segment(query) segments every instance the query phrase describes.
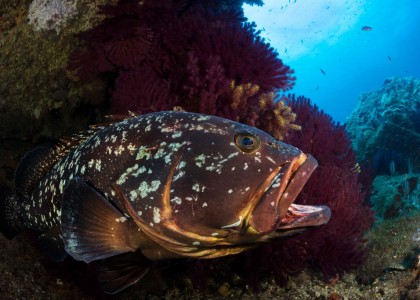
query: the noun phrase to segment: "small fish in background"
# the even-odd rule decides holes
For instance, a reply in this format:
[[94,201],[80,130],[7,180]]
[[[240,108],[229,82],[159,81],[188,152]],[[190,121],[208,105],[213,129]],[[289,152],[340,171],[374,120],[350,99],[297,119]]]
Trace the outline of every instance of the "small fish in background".
[[299,40],[301,41],[301,44],[303,44],[303,39]]
[[324,75],[326,75],[326,72],[322,69],[320,69],[320,72]]
[[391,57],[389,56],[387,56],[388,60],[391,61]]
[[55,261],[63,261],[67,255],[84,263],[99,262],[98,280],[105,292],[116,293],[135,283],[145,275],[155,261],[185,257],[205,259],[236,254],[262,243],[294,235],[329,222],[330,210],[327,206],[299,205],[293,203],[317,165],[315,158],[290,145],[280,142],[259,129],[219,117],[179,111],[165,111],[119,119],[108,124],[93,126],[89,132],[64,139],[54,148],[38,147],[25,155],[15,173],[15,192],[0,198],[0,232],[9,240],[22,231],[29,229],[39,232],[38,241],[45,252]]
[[285,48],[284,53],[287,53],[288,50],[289,49]]
[[363,26],[362,25],[361,30],[366,31],[371,31],[374,29],[372,27],[368,26]]

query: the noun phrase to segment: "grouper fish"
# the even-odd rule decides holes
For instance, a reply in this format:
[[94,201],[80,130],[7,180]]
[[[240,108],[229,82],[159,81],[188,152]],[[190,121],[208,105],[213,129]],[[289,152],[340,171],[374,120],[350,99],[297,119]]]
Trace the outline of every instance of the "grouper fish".
[[328,223],[331,211],[325,206],[298,205],[293,203],[318,163],[314,157],[276,139],[259,129],[218,117],[186,112],[166,111],[128,117],[112,123],[95,126],[85,133],[64,139],[54,147],[42,147],[34,149],[23,158],[15,173],[15,191],[0,201],[0,232],[9,239],[24,230],[30,229],[38,233],[40,245],[57,262],[69,255],[76,260],[88,263],[99,261],[107,268],[98,276],[105,292],[115,293],[138,281],[145,274],[154,261],[184,257],[206,259],[239,253],[258,244],[301,232],[308,228]]

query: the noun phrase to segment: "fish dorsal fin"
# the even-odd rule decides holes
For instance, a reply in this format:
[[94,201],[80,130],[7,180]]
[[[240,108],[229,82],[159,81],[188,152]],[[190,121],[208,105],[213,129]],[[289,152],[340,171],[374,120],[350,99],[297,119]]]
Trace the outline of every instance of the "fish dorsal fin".
[[59,159],[56,156],[54,149],[50,147],[37,147],[26,154],[21,161],[16,171],[15,176],[15,183],[16,193],[20,196],[27,198],[30,196],[35,188],[41,180],[49,171],[55,164]]
[[97,132],[115,123],[121,122],[126,119],[132,118],[138,115],[129,111],[126,115],[114,115],[106,116],[106,121],[102,123],[89,126],[89,129],[70,136],[61,138],[59,142],[53,147],[40,146],[28,152],[21,161],[16,171],[15,179],[16,193],[28,199],[35,188],[42,179],[50,170],[53,166],[70,152],[92,136]]
[[138,249],[145,238],[142,232],[140,232],[138,227],[131,219],[127,217],[109,202],[107,198],[90,185],[82,180],[79,176],[69,181],[63,193],[61,219],[61,230],[66,252],[71,255],[74,259],[88,263],[99,259],[103,259],[123,253],[136,251]]
[[97,270],[97,279],[103,291],[110,294],[115,294],[136,283],[147,273],[153,263],[145,257],[140,251],[132,253],[126,253],[106,259],[99,264]]
[[89,130],[78,132],[80,133],[76,134],[66,137],[62,137],[59,142],[55,147],[55,151],[57,156],[60,159],[65,156],[70,152],[81,144],[93,135],[98,131],[106,127],[102,125],[92,125]]
[[130,111],[126,114],[122,115],[109,115],[105,116],[106,120],[104,122],[92,125],[90,125],[88,130],[84,131],[80,131],[79,133],[66,137],[61,138],[59,143],[56,146],[55,150],[57,155],[61,158],[68,154],[68,153],[88,139],[97,132],[106,128],[107,127],[120,122],[137,116],[138,115]]

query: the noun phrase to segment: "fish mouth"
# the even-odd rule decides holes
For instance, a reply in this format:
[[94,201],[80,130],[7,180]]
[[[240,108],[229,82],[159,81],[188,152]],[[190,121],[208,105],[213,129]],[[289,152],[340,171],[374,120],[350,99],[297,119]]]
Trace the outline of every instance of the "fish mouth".
[[301,228],[312,227],[321,225],[325,224],[329,221],[331,214],[329,207],[322,205],[315,206],[313,205],[306,205],[292,204],[288,209],[287,214],[281,221],[280,225],[277,228],[277,230],[282,230],[296,228]]
[[268,185],[258,204],[255,208],[249,220],[249,225],[255,233],[262,234],[266,234],[274,232],[281,232],[299,228],[315,227],[327,223],[330,217],[330,210],[327,206],[321,205],[318,206],[293,204],[298,195],[301,191],[314,170],[319,165],[313,156],[301,153],[298,157],[281,167],[279,171]]

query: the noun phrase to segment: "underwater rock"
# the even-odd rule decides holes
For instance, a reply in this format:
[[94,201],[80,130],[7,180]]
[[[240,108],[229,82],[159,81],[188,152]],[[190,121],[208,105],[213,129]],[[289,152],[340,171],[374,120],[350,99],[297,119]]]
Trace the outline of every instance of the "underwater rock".
[[420,207],[420,174],[408,173],[409,174],[393,175],[394,176],[386,175],[382,175],[376,176],[373,182],[373,189],[370,201],[373,205],[377,220],[391,219],[408,213],[414,210],[418,210]]
[[77,0],[34,0],[30,5],[28,14],[29,22],[34,28],[38,30],[42,30],[46,29],[50,30],[55,29],[58,33],[62,27],[66,24],[68,20],[76,16],[77,12]]
[[400,78],[394,77],[385,80],[383,87],[379,90],[366,93],[360,96],[359,105],[346,122],[346,128],[352,141],[355,151],[359,160],[371,160],[377,151],[392,151],[404,157],[407,164],[412,164],[413,170],[418,170],[420,166],[420,79],[409,77]]
[[[64,2],[54,1],[34,1],[30,6],[30,1],[21,1],[17,4],[2,3],[2,17],[9,21],[0,23],[0,120],[0,138],[37,141],[41,138],[55,139],[63,135],[83,128],[95,118],[98,113],[93,107],[100,107],[105,100],[105,93],[101,79],[87,85],[74,81],[66,70],[68,55],[77,44],[76,33],[86,30],[101,18],[97,13],[97,6],[105,3],[105,0],[93,2],[85,0],[79,0],[80,8],[77,14],[71,7],[63,8]],[[74,15],[72,19],[61,19],[65,16]],[[41,31],[35,30],[41,28],[46,29]]]

